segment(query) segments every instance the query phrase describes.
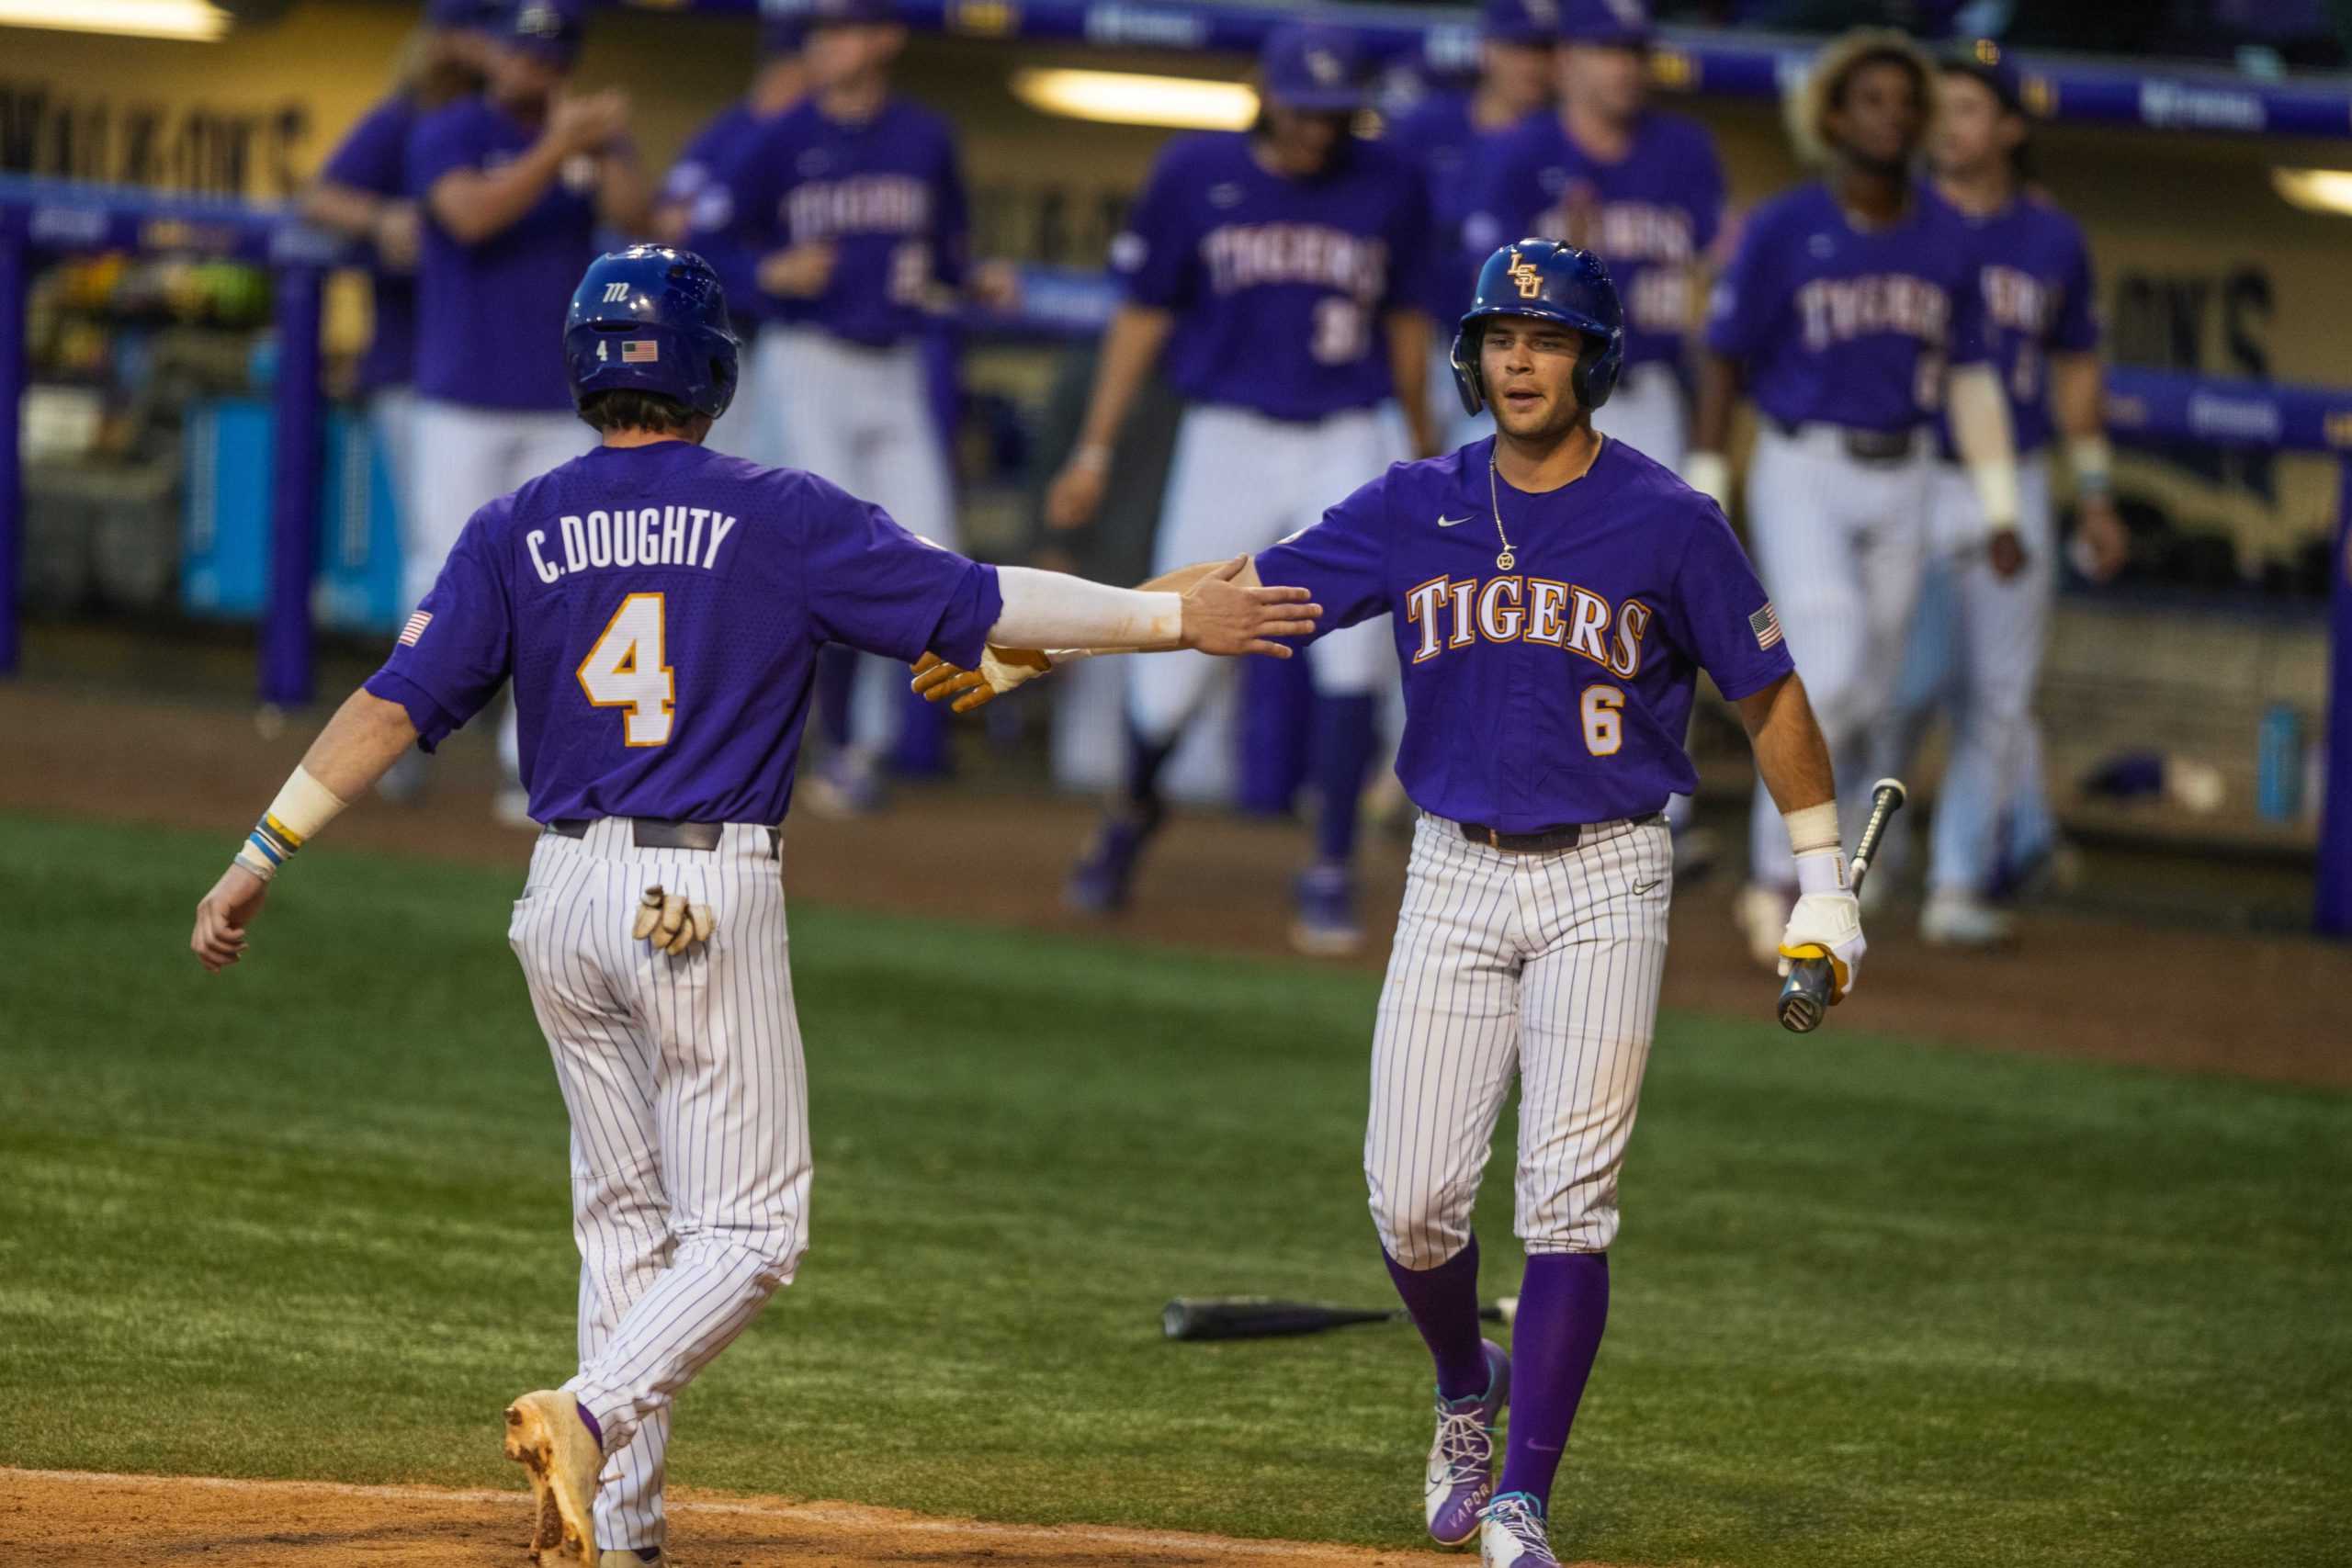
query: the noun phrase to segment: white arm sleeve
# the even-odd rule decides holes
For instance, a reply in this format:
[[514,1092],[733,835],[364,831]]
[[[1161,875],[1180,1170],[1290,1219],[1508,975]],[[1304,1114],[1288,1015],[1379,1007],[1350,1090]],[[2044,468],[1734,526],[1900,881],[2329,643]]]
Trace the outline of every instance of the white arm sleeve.
[[1954,369],[1949,377],[1948,400],[1950,423],[1955,446],[1966,465],[1984,510],[1987,533],[2017,527],[2019,513],[2019,485],[2009,409],[1996,373],[1986,365],[1966,365]]
[[1001,567],[997,572],[1003,610],[987,637],[990,643],[1012,648],[1157,650],[1181,647],[1182,596],[1173,592],[1150,592],[1113,587],[1066,574],[1020,567]]

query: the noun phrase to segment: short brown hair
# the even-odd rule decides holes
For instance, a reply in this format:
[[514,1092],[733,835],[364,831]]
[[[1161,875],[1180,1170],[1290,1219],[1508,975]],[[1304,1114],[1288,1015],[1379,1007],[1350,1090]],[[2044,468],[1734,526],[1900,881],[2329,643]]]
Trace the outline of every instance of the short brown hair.
[[601,433],[635,429],[668,434],[683,434],[698,414],[683,401],[656,392],[626,389],[595,392],[582,400],[579,408],[580,418]]

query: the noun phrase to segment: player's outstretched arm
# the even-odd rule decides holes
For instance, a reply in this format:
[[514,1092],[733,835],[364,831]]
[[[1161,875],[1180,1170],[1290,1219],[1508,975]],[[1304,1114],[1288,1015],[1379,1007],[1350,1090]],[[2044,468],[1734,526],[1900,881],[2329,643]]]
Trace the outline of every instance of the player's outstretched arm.
[[[1163,633],[1092,646],[1064,646],[1061,639],[1046,638],[1040,647],[1022,646],[1003,638],[1004,618],[991,631],[989,643],[979,668],[967,671],[927,653],[916,666],[912,689],[931,702],[950,701],[955,712],[967,713],[1062,664],[1098,653],[1160,651],[1177,648],[1288,658],[1293,650],[1267,638],[1310,636],[1321,613],[1302,588],[1267,588],[1261,583],[1253,557],[1238,557],[1229,560],[1195,563],[1152,579],[1132,592],[1177,599],[1181,616],[1189,614],[1196,636],[1214,638],[1221,628],[1238,637],[1244,623],[1253,627],[1240,645],[1227,648],[1199,641],[1166,640]],[[1217,618],[1227,614],[1240,618],[1227,623]]]
[[198,903],[190,947],[207,969],[216,973],[239,960],[246,944],[246,929],[263,906],[269,884],[282,863],[361,794],[369,789],[418,737],[406,709],[362,690],[355,692],[334,714],[213,888]]
[[1826,958],[1833,968],[1833,1004],[1852,989],[1866,946],[1860,928],[1859,907],[1847,881],[1830,752],[1809,703],[1801,677],[1792,673],[1735,704],[1750,738],[1758,772],[1789,828],[1801,894],[1782,937],[1781,972],[1785,976],[1795,959]]

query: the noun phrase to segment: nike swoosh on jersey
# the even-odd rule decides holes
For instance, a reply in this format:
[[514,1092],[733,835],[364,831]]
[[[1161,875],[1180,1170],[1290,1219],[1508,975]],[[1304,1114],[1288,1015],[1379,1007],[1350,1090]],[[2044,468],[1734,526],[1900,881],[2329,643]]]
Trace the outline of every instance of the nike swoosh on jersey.
[[1661,877],[1646,883],[1636,884],[1632,886],[1632,892],[1637,896],[1645,895],[1657,887],[1664,879]]
[[1442,513],[1437,520],[1437,525],[1441,527],[1450,527],[1472,521],[1472,517],[1466,516],[1460,518],[1448,518]]

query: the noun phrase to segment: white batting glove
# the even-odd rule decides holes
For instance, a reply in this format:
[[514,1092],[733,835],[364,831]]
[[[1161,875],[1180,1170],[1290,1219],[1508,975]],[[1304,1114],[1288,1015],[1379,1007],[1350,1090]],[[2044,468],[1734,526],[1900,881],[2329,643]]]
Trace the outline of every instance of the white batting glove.
[[1827,959],[1831,967],[1833,1005],[1853,988],[1867,945],[1860,927],[1859,903],[1846,885],[1844,856],[1838,849],[1826,849],[1796,857],[1801,896],[1781,935],[1778,973],[1785,978],[1797,960]]

